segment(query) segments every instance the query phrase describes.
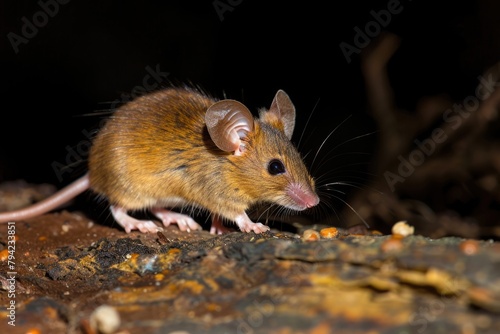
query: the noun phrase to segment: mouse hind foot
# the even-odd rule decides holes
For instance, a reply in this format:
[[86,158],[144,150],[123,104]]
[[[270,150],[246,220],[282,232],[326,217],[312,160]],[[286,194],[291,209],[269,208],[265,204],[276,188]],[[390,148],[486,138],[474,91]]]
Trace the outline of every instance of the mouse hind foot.
[[116,222],[125,229],[126,232],[129,233],[133,230],[138,230],[143,233],[155,233],[159,231],[163,231],[163,229],[152,221],[144,220],[139,220],[128,215],[127,210],[121,207],[114,206],[110,206],[110,210]]
[[[138,230],[143,233],[155,233],[159,231],[163,231],[163,228],[159,226],[150,220],[140,220],[130,216],[125,208],[114,206],[110,206],[111,213],[118,224],[124,228],[127,233],[129,233],[133,230]],[[171,224],[177,224],[180,230],[183,231],[200,230],[203,228],[189,216],[162,208],[154,208],[150,211],[161,221],[165,227]]]
[[161,220],[164,226],[168,226],[173,223],[177,224],[181,231],[186,231],[190,232],[192,230],[202,230],[202,227],[193,219],[189,216],[184,214],[172,211],[162,208],[153,208],[152,212],[157,218]]

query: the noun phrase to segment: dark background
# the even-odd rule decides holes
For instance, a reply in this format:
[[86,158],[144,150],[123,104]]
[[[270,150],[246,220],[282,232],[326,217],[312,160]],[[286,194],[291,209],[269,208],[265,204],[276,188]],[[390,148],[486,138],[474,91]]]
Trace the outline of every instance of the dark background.
[[[310,162],[329,133],[342,122],[339,130],[327,140],[320,154],[333,154],[315,173],[320,174],[334,171],[340,180],[347,175],[366,173],[377,138],[375,134],[352,140],[375,130],[373,121],[366,111],[364,86],[359,66],[360,56],[354,53],[349,64],[338,45],[343,42],[353,45],[357,26],[363,31],[366,24],[374,19],[370,11],[387,9],[389,1],[355,1],[331,2],[309,1],[89,1],[73,0],[58,6],[57,13],[48,19],[25,44],[20,44],[16,54],[8,36],[13,33],[21,36],[26,19],[32,24],[43,7],[36,1],[2,1],[1,6],[1,56],[0,181],[22,179],[35,183],[51,183],[60,188],[85,172],[85,150],[89,145],[88,133],[96,129],[117,101],[125,102],[128,96],[142,87],[149,68],[170,74],[161,84],[190,82],[217,96],[239,99],[253,110],[269,105],[277,89],[284,89],[295,103],[298,112],[294,143],[303,137],[299,147]],[[401,12],[393,16],[385,29],[401,36],[402,43],[389,68],[398,105],[410,111],[421,96],[445,92],[457,100],[470,94],[477,84],[477,76],[499,59],[500,31],[498,27],[498,5],[493,1],[408,1],[400,1]],[[216,3],[228,6],[226,11],[214,8]],[[72,164],[69,169],[55,171],[68,163]],[[352,161],[347,158],[352,152],[359,152]],[[56,1],[41,1],[53,5]]]

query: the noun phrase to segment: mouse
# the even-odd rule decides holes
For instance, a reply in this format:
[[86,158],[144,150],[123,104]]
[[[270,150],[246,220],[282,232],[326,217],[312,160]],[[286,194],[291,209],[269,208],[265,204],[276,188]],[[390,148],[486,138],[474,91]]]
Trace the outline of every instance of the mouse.
[[[268,226],[250,219],[247,212],[252,206],[261,203],[269,203],[293,211],[301,211],[317,206],[320,201],[313,178],[310,174],[300,153],[291,141],[295,123],[296,109],[289,96],[282,89],[278,90],[268,108],[258,108],[255,116],[243,103],[233,99],[217,99],[199,88],[181,86],[162,88],[135,98],[119,107],[111,114],[92,140],[86,173],[51,196],[26,208],[0,214],[0,223],[31,218],[52,211],[85,191],[91,191],[98,199],[107,200],[112,217],[128,233],[135,230],[145,233],[155,233],[172,224],[176,224],[181,231],[201,230],[202,226],[181,209],[194,208],[204,210],[211,216],[210,234],[222,234],[231,230],[223,223],[232,222],[243,232],[263,233],[270,230]],[[135,218],[133,212],[148,211],[159,221],[153,220]]]

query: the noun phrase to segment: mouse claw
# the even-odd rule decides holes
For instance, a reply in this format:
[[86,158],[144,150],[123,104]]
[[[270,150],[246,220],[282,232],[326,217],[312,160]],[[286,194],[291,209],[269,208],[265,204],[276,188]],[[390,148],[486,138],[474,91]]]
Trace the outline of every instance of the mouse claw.
[[138,220],[139,223],[135,224],[132,229],[138,229],[140,232],[145,233],[153,233],[162,232],[163,228],[157,225],[152,221],[142,221]]

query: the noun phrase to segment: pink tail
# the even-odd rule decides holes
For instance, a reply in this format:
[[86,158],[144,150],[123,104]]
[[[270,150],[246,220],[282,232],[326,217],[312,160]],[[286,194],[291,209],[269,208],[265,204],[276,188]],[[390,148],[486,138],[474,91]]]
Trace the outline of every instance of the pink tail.
[[0,223],[5,223],[11,221],[26,219],[38,216],[46,213],[58,207],[72,199],[83,192],[89,189],[89,177],[87,173],[51,196],[31,206],[13,211],[0,213]]

